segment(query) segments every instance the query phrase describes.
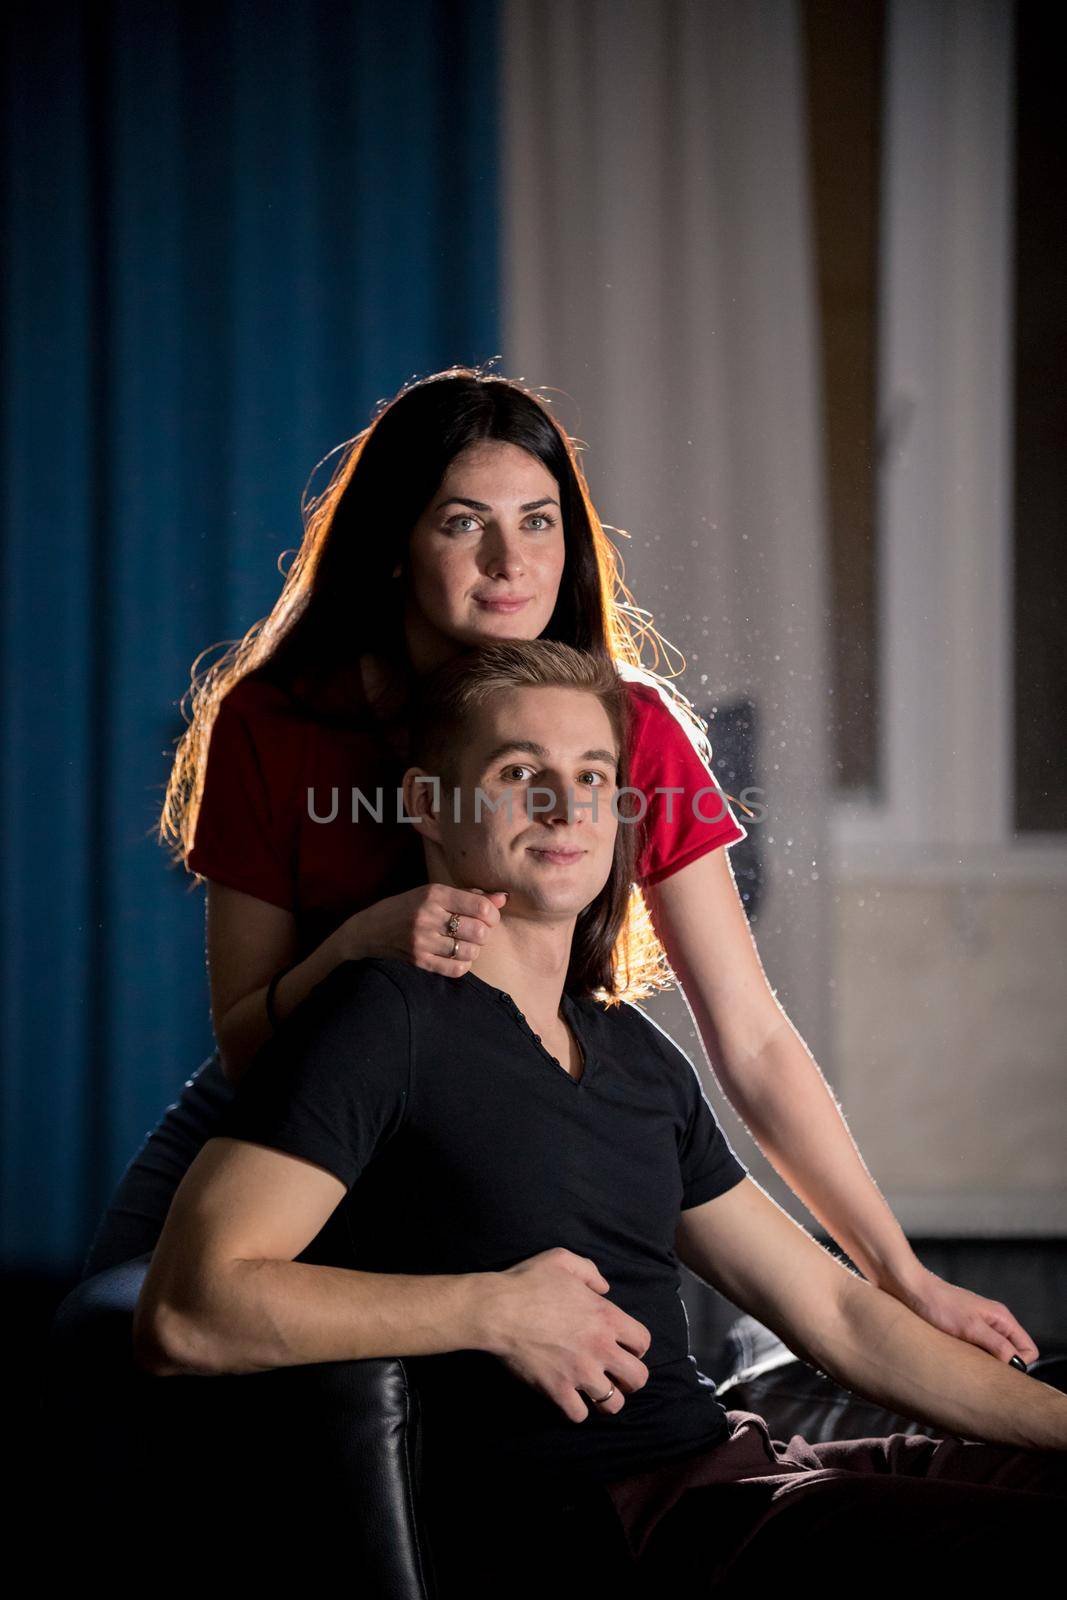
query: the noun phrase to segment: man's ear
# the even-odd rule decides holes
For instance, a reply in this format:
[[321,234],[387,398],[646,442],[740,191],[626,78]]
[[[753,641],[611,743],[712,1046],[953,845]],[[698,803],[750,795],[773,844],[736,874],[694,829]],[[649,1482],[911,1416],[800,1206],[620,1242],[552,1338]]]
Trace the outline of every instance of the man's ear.
[[419,820],[411,823],[422,837],[440,843],[440,829],[438,819],[441,785],[439,776],[427,774],[421,767],[413,766],[405,771],[402,781],[403,802],[405,815]]

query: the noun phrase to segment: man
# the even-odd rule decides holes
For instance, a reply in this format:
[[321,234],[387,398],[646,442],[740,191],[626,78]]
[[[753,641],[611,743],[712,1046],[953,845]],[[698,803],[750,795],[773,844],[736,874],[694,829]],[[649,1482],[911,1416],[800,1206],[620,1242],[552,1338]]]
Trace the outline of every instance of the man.
[[[387,1355],[417,1358],[440,1481],[460,1449],[479,1474],[463,1483],[514,1485],[513,1500],[548,1482],[561,1494],[609,1485],[647,1488],[706,1463],[712,1509],[729,1488],[763,1486],[716,1536],[716,1572],[740,1572],[802,1508],[818,1518],[833,1550],[863,1524],[926,1553],[946,1526],[959,1546],[954,1576],[980,1571],[988,1546],[960,1543],[965,1519],[985,1497],[986,1519],[1026,1513],[1029,1540],[1062,1509],[1065,1458],[1039,1453],[1067,1451],[1067,1396],[934,1328],[831,1256],[756,1185],[718,1127],[690,1061],[637,1006],[591,998],[613,988],[612,954],[626,910],[636,833],[626,801],[626,695],[612,667],[558,643],[505,642],[450,662],[427,682],[404,783],[404,805],[421,831],[431,880],[508,892],[502,920],[471,971],[458,980],[378,957],[340,965],[256,1057],[218,1128],[178,1190],[141,1294],[135,1326],[136,1359],[150,1372],[216,1374]],[[691,1360],[677,1259],[777,1332],[796,1353],[856,1391],[947,1432],[1009,1448],[967,1459],[974,1487],[911,1481],[943,1446],[928,1438],[888,1486],[905,1499],[885,1499],[874,1466],[850,1473],[813,1454],[730,1469],[741,1433]],[[678,1554],[680,1521],[664,1517],[657,1547]]]

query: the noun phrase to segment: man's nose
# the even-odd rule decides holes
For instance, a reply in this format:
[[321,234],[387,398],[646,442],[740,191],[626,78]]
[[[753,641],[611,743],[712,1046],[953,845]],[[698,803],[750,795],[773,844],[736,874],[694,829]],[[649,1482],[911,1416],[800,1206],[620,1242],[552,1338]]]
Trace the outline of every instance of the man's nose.
[[589,815],[589,798],[580,788],[576,789],[570,781],[560,776],[546,776],[542,787],[551,794],[551,799],[542,815],[543,820],[556,824],[583,824]]

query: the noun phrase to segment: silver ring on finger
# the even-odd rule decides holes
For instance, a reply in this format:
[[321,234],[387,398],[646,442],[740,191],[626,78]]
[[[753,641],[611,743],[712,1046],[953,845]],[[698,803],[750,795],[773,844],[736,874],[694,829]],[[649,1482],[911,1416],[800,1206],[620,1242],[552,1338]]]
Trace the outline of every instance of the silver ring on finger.
[[615,1392],[616,1387],[614,1382],[605,1396],[601,1397],[596,1397],[588,1396],[592,1404],[602,1404],[609,1400]]
[[447,935],[454,938],[458,935],[459,927],[459,917],[457,913],[453,912],[449,917],[446,929]]

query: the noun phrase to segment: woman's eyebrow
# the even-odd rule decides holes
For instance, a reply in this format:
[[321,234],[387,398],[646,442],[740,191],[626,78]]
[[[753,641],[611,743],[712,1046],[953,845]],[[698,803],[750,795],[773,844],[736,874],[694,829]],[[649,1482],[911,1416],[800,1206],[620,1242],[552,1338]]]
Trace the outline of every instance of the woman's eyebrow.
[[[493,509],[491,505],[471,499],[459,497],[451,497],[440,502],[434,509],[439,510],[450,504],[461,504],[475,510],[488,512]],[[523,504],[519,509],[526,511],[532,511],[549,504],[558,505],[557,501],[550,497]]]

